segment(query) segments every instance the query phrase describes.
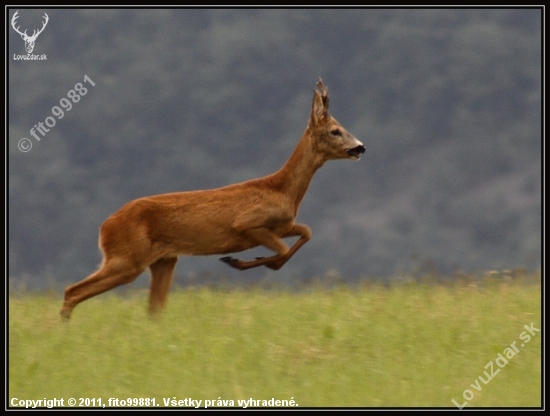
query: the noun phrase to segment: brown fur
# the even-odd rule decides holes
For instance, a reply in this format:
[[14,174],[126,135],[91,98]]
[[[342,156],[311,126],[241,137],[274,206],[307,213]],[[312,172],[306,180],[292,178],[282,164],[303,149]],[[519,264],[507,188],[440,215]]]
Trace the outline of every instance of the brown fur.
[[[301,201],[315,172],[326,160],[344,158],[358,159],[365,147],[328,114],[328,92],[319,79],[318,86],[320,91],[315,90],[309,123],[293,154],[280,170],[268,176],[217,189],[164,194],[137,199],[128,203],[106,220],[100,230],[99,244],[104,256],[101,266],[95,273],[66,289],[61,315],[68,320],[74,307],[84,300],[136,279],[148,266],[151,271],[152,279],[150,288],[149,309],[151,313],[158,311],[165,305],[178,255],[203,255],[235,253],[262,245],[276,252],[274,256],[245,261],[229,257],[220,258],[227,264],[240,270],[263,266],[276,270],[280,269],[311,237],[311,230],[305,225],[294,223]],[[281,239],[295,236],[300,237],[290,249]]]

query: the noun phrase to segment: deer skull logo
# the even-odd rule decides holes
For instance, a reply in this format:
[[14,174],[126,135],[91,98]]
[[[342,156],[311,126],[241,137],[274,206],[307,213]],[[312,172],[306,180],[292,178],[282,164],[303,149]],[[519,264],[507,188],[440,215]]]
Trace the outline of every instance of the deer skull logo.
[[29,55],[33,51],[35,44],[36,39],[46,26],[49,20],[48,14],[44,13],[44,18],[45,20],[41,29],[39,30],[34,29],[32,37],[26,34],[27,29],[23,32],[19,31],[19,26],[16,27],[16,20],[19,16],[18,15],[18,11],[16,11],[11,21],[13,29],[20,34],[22,38],[25,42],[25,47]]

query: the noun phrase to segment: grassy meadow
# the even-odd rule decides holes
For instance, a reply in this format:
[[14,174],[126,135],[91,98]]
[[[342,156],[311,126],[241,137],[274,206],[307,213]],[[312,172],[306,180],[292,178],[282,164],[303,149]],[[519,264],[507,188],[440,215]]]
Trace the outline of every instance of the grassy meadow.
[[146,315],[147,290],[136,290],[125,294],[107,293],[84,302],[76,308],[69,323],[62,323],[58,315],[62,299],[61,294],[12,293],[9,298],[8,406],[23,406],[25,400],[63,399],[66,407],[70,397],[77,400],[76,406],[87,403],[108,406],[108,399],[149,399],[149,406],[191,406],[190,400],[201,400],[200,407],[293,405],[301,407],[331,406],[392,407],[482,407],[541,406],[541,281],[539,273],[511,279],[498,275],[487,278],[472,277],[447,283],[415,281],[386,285],[366,281],[353,287],[313,288],[299,292],[237,289],[225,290],[198,288],[172,290],[166,311],[155,320]]

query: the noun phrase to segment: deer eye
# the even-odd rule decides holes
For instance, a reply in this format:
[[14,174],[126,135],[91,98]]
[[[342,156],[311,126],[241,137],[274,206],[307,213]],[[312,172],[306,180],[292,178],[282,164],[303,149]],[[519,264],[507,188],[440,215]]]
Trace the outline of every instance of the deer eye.
[[341,136],[342,134],[340,129],[332,129],[330,133],[335,136]]

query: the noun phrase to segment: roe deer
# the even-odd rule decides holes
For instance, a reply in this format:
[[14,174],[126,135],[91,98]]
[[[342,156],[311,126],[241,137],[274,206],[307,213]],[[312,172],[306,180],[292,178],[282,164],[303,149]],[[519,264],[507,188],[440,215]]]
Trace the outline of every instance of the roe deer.
[[[277,254],[248,261],[228,257],[219,259],[240,271],[262,265],[278,271],[311,237],[311,229],[305,225],[295,223],[299,206],[316,170],[330,159],[358,159],[365,151],[364,145],[342,127],[328,112],[329,95],[320,78],[317,84],[319,90],[314,90],[312,109],[307,127],[293,153],[281,169],[270,175],[217,189],[171,193],[141,198],[129,202],[105,221],[100,229],[99,246],[104,256],[100,269],[83,280],[66,288],[61,315],[68,320],[72,311],[80,302],[116,287],[133,281],[149,266],[151,273],[149,312],[154,313],[165,305],[178,255],[206,255],[235,253],[263,245]],[[290,249],[280,238],[300,236]]]

